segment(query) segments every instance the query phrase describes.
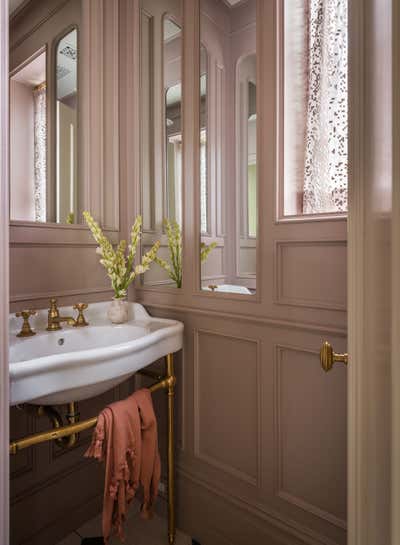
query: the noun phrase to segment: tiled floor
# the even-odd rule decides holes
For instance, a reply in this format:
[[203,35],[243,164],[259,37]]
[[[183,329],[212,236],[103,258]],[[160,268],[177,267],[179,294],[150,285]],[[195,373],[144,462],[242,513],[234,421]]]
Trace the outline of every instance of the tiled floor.
[[[140,518],[137,506],[132,506],[125,528],[125,545],[168,545],[166,520],[156,514],[152,520],[147,521]],[[56,545],[81,545],[82,538],[87,537],[95,537],[101,535],[101,514],[99,516],[89,521]],[[190,538],[178,530],[176,536],[175,545],[193,545]],[[110,545],[118,545],[121,543],[118,539],[114,538],[110,540]]]

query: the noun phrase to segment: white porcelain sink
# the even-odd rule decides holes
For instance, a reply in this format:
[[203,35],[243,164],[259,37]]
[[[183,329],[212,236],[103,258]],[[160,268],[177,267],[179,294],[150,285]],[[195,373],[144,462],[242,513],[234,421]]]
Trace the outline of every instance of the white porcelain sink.
[[[129,303],[130,320],[124,325],[112,325],[106,316],[109,303],[95,303],[84,312],[90,326],[79,328],[64,325],[62,330],[54,332],[47,332],[47,310],[39,311],[38,315],[30,319],[31,324],[37,333],[34,337],[17,338],[16,334],[21,328],[21,320],[10,315],[10,401],[11,405],[27,402],[34,404],[56,405],[86,399],[102,393],[122,382],[128,377],[166,354],[175,352],[182,348],[183,336],[183,324],[176,321],[150,317],[142,305],[135,303]],[[61,316],[75,316],[76,312],[70,307],[59,308]]]

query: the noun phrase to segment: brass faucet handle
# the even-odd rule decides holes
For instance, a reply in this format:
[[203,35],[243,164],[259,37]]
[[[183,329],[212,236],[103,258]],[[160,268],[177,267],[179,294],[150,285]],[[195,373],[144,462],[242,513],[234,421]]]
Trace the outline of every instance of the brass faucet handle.
[[56,298],[51,298],[50,301],[50,311],[58,311],[57,300]]
[[73,306],[73,309],[78,311],[78,315],[73,326],[78,327],[88,326],[89,324],[86,320],[84,315],[83,312],[88,308],[88,304],[84,303],[78,303]]
[[22,317],[23,319],[23,324],[21,330],[17,335],[17,337],[28,337],[32,336],[36,334],[31,328],[29,321],[29,318],[32,316],[37,315],[37,311],[29,309],[27,310],[23,310],[15,314],[16,318]]

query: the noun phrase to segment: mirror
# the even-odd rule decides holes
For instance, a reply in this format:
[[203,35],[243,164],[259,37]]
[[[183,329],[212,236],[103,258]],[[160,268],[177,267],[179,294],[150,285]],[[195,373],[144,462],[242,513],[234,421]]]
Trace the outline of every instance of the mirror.
[[76,27],[58,41],[56,49],[56,160],[56,223],[75,223],[78,210],[77,165],[78,159],[77,148],[78,102],[78,33]]
[[[257,73],[256,50],[256,0],[246,0],[236,5],[219,0],[210,3],[206,0],[200,0],[201,19],[200,28],[200,79],[199,83],[200,117],[200,166],[199,179],[201,288],[207,291],[240,294],[251,296],[256,292],[257,215]],[[216,22],[223,23],[223,29],[219,28]]]
[[143,0],[141,6],[141,181],[143,227],[143,237],[142,252],[147,252],[156,240],[160,240],[157,264],[144,275],[143,282],[148,285],[165,285],[171,287],[182,287],[182,254],[181,241],[182,219],[182,166],[183,162],[182,151],[183,147],[182,136],[182,31],[180,23],[181,11],[180,2],[170,1]]
[[84,191],[79,186],[78,128],[79,58],[78,28],[80,5],[76,0],[69,10],[67,4],[64,9],[65,20],[54,22],[51,17],[42,25],[33,28],[28,38],[18,39],[19,34],[30,25],[29,10],[23,10],[10,27],[10,192],[10,221],[53,222],[64,224],[82,223],[82,206],[80,195]]

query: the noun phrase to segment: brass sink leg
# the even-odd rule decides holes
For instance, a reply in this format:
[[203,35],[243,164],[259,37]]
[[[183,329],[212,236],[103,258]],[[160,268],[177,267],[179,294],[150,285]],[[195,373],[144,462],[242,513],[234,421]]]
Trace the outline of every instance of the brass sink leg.
[[168,402],[168,534],[169,544],[172,545],[175,540],[175,512],[174,467],[174,405],[175,385],[176,379],[174,372],[173,354],[168,354],[166,357],[166,366],[168,386],[167,390]]

